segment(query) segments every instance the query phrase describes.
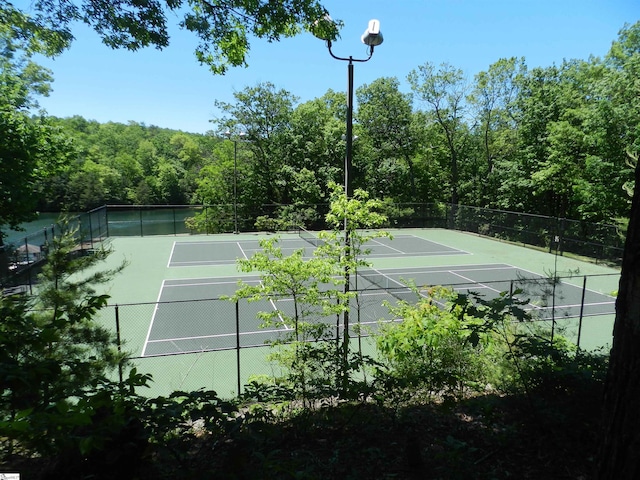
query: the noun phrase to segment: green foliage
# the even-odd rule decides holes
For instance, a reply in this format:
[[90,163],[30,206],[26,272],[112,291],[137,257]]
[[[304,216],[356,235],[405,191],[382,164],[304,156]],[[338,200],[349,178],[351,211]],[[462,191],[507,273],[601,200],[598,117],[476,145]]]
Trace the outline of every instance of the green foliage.
[[0,373],[2,377],[1,406],[2,420],[8,430],[16,433],[17,437],[8,437],[5,449],[11,450],[17,440],[24,447],[40,452],[61,450],[68,439],[69,430],[90,421],[91,414],[84,412],[81,400],[100,387],[103,378],[113,374],[117,366],[123,367],[125,358],[117,347],[115,334],[92,320],[97,311],[106,305],[107,296],[96,294],[95,287],[108,281],[123,268],[124,264],[115,269],[99,271],[93,267],[109,254],[109,250],[97,250],[94,255],[82,255],[75,241],[76,229],[67,228],[47,246],[47,258],[39,279],[36,297],[0,297],[3,322],[0,328]]
[[[358,353],[350,352],[348,313],[350,300],[355,294],[344,287],[349,278],[345,273],[355,272],[359,265],[370,265],[362,256],[367,253],[363,245],[371,239],[387,234],[377,231],[362,233],[361,228],[378,226],[386,220],[385,216],[377,212],[380,202],[368,199],[366,192],[357,190],[352,198],[347,199],[340,186],[333,184],[330,211],[326,218],[336,229],[332,232],[321,232],[322,243],[309,257],[303,248],[284,255],[277,238],[260,241],[262,249],[249,258],[237,260],[241,271],[261,271],[260,285],[241,284],[234,298],[267,299],[275,306],[274,310],[258,313],[266,328],[284,327],[289,330],[273,343],[277,345],[270,358],[284,369],[285,376],[254,384],[254,395],[263,396],[272,393],[272,388],[277,385],[277,396],[289,391],[290,398],[301,399],[306,402],[310,399],[361,394],[364,383],[354,380],[356,373],[362,372],[369,359]],[[346,246],[341,235],[346,218],[350,241]],[[341,315],[345,318],[341,335],[339,325],[333,323]]]
[[379,78],[370,84],[359,87],[356,92],[358,108],[357,112],[358,138],[357,144],[359,161],[357,166],[361,176],[356,176],[355,184],[367,191],[373,192],[380,198],[394,197],[402,201],[414,201],[422,187],[416,174],[415,155],[419,146],[419,133],[414,126],[415,117],[412,106],[411,95],[400,92],[398,78]]
[[221,233],[233,231],[234,225],[234,219],[231,205],[207,205],[192,217],[185,219],[185,224],[187,228],[194,232],[210,234]]
[[255,226],[256,230],[260,231],[273,232],[273,233],[285,230],[288,228],[289,224],[286,220],[282,220],[265,215],[256,218]]
[[[234,298],[267,299],[277,308],[271,311],[258,313],[263,327],[288,329],[274,344],[283,345],[272,353],[272,358],[287,371],[285,381],[295,397],[305,400],[316,396],[335,374],[335,342],[330,342],[332,336],[331,319],[343,311],[347,298],[334,287],[343,281],[336,277],[336,263],[316,255],[306,259],[304,249],[299,249],[285,256],[276,239],[261,240],[261,249],[250,258],[237,260],[241,271],[260,271],[262,280],[259,285],[240,284]],[[327,371],[332,371],[332,375],[326,376]]]
[[450,185],[451,191],[450,204],[459,204],[459,169],[458,162],[464,151],[469,138],[469,132],[463,120],[466,108],[465,100],[469,87],[462,71],[446,62],[437,67],[429,62],[408,73],[407,79],[414,93],[432,109],[434,115],[433,119],[446,138],[446,145],[448,156],[448,171],[450,175]]
[[405,219],[412,216],[415,212],[414,208],[398,203],[393,198],[386,198],[381,206],[381,210],[388,220],[384,226],[387,227],[391,227],[396,225],[402,221],[401,219]]
[[453,291],[442,288],[436,288],[431,290],[415,304],[401,302],[396,306],[389,306],[394,318],[401,318],[402,322],[384,324],[375,340],[384,368],[377,374],[389,385],[393,385],[394,389],[409,389],[413,395],[421,395],[431,398],[443,396],[461,398],[472,391],[483,390],[491,379],[491,365],[499,351],[490,332],[479,332],[478,327],[483,320],[466,314],[464,304],[459,303],[456,295]]
[[[528,69],[523,58],[499,59],[468,83],[460,70],[450,65],[423,65],[409,74],[410,85],[421,105],[413,105],[410,96],[399,91],[397,78],[381,78],[357,90],[354,132],[352,186],[368,191],[372,199],[455,203],[601,222],[628,216],[629,193],[633,188],[633,167],[628,160],[637,157],[638,78],[637,24],[624,26],[606,58],[564,61],[561,65]],[[48,93],[51,74],[30,61],[34,52],[56,53],[70,38],[69,22],[83,11],[80,5],[55,2],[35,8],[44,16],[35,19],[7,3],[0,11],[7,23],[2,27],[3,75],[2,97],[10,113],[2,111],[5,132],[4,179],[0,215],[5,224],[18,223],[35,210],[84,210],[106,203],[130,204],[205,203],[215,205],[232,204],[234,177],[237,182],[238,207],[247,230],[266,212],[262,205],[278,205],[268,213],[276,221],[301,223],[320,230],[325,209],[314,207],[332,195],[328,184],[343,179],[345,142],[342,138],[347,101],[343,92],[328,91],[324,96],[298,105],[296,96],[267,82],[238,91],[234,103],[216,102],[223,115],[215,120],[216,135],[194,135],[135,124],[100,124],[77,118],[58,120],[25,117],[27,108],[36,108],[35,95]],[[161,40],[164,27],[157,23],[156,39],[149,32],[151,17],[163,22],[165,14],[183,4],[179,2],[166,8],[128,5],[133,11],[150,13],[144,21],[123,15],[124,3],[105,12],[103,32],[109,42],[134,48]],[[207,62],[215,57],[215,40],[238,62],[246,46],[244,37],[253,28],[242,24],[241,12],[256,14],[255,5],[242,1],[217,8],[221,24],[239,27],[210,37],[212,51],[200,53]],[[298,18],[308,29],[325,28],[327,22],[306,22],[306,14],[320,7],[311,2],[296,5],[302,10],[290,11],[292,3],[262,6],[259,17],[266,21]],[[198,13],[185,12],[195,32],[209,24],[211,11],[197,7]],[[238,142],[236,160],[232,141],[221,139],[225,131],[247,134]],[[202,231],[223,231],[222,225],[206,226],[206,219],[193,224]],[[57,128],[74,137],[74,150]],[[63,17],[54,25],[47,22],[56,11]],[[281,226],[264,225],[265,230],[281,230]],[[89,11],[86,21],[96,20]],[[389,210],[390,218],[401,212]]]
[[114,123],[101,124],[78,117],[51,120],[61,129],[74,138],[77,151],[74,161],[74,168],[58,174],[44,183],[55,193],[51,196],[37,198],[40,207],[48,210],[81,211],[106,204],[187,204],[194,196],[198,204],[208,199],[202,194],[196,195],[196,174],[211,161],[211,155],[217,154],[217,150],[210,149],[212,140],[203,135],[179,133],[172,130],[149,127],[131,122],[126,125]]
[[39,195],[46,195],[45,180],[63,171],[66,167],[74,150],[70,140],[44,116],[30,116],[30,109],[38,107],[34,95],[48,95],[51,78],[50,71],[39,66],[27,58],[32,52],[27,52],[26,58],[14,58],[14,40],[11,36],[7,37],[4,27],[0,27],[0,50],[3,54],[0,58],[0,146],[0,228],[0,245],[2,244],[3,230],[6,226],[14,228],[23,222],[33,218]]
[[[195,51],[195,55],[199,62],[205,64],[216,74],[224,74],[229,67],[244,66],[249,49],[249,37],[255,37],[273,41],[293,36],[304,30],[311,30],[325,38],[336,38],[341,22],[317,22],[328,15],[328,11],[316,0],[286,0],[275,3],[264,3],[247,0],[234,0],[230,2],[186,2],[182,0],[174,0],[165,3],[149,2],[139,2],[127,0],[123,2],[90,4],[76,2],[54,1],[36,3],[27,13],[5,2],[0,8],[0,19],[10,25],[21,35],[31,39],[29,45],[41,47],[44,53],[58,54],[72,42],[71,27],[78,21],[88,24],[99,34],[105,44],[113,48],[136,50],[150,46],[162,49],[168,46],[170,41],[169,20],[178,18],[177,26],[194,34],[200,42]],[[35,18],[29,15],[33,10]]]
[[235,103],[215,101],[215,105],[224,113],[223,117],[215,120],[219,134],[227,132],[244,132],[243,141],[238,142],[238,153],[247,152],[251,166],[245,186],[242,190],[245,203],[253,205],[289,203],[286,199],[289,189],[286,184],[287,178],[281,173],[286,172],[285,149],[290,133],[293,107],[299,98],[284,89],[277,89],[272,82],[264,82],[235,93]]
[[192,473],[196,473],[190,468],[189,459],[198,453],[192,449],[204,438],[211,438],[214,448],[207,455],[215,455],[222,446],[223,442],[233,433],[238,431],[244,421],[238,414],[237,403],[220,399],[216,392],[199,390],[191,392],[175,391],[167,397],[159,397],[148,399],[138,398],[139,417],[142,424],[145,440],[156,453],[152,465],[147,466],[165,475],[183,476],[185,467]]
[[[511,374],[507,365],[503,378],[503,388],[508,391],[520,391],[524,387],[531,393],[543,393],[547,395],[564,395],[578,391],[586,385],[593,381],[604,382],[608,364],[608,354],[603,352],[588,352],[580,350],[561,335],[556,334],[552,340],[547,329],[533,329],[527,332],[514,334],[512,342]],[[518,368],[514,370],[515,362],[519,363]],[[510,385],[509,379],[516,381]]]
[[[329,188],[331,193],[330,200],[330,210],[326,217],[327,225],[332,228],[334,232],[339,231],[346,225],[347,230],[352,234],[356,234],[359,229],[374,229],[384,224],[387,219],[385,215],[380,212],[382,205],[380,201],[374,198],[369,198],[369,193],[360,189],[356,189],[351,197],[347,197],[342,186],[331,181]],[[383,231],[380,236],[387,236]],[[374,232],[370,232],[371,235],[377,234]]]

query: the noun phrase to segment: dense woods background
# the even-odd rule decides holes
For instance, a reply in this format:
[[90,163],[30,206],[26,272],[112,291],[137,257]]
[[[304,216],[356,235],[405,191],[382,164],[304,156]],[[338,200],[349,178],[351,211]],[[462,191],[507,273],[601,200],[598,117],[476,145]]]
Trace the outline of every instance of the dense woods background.
[[[354,133],[354,186],[388,202],[447,202],[609,223],[628,214],[635,157],[631,154],[640,134],[637,121],[640,101],[630,93],[635,79],[631,60],[639,49],[640,24],[624,27],[606,58],[572,59],[558,65],[529,69],[524,58],[500,59],[472,79],[452,65],[423,64],[407,75],[409,90],[403,92],[401,79],[387,76],[357,88]],[[100,123],[79,117],[48,120],[72,141],[73,152],[67,164],[53,175],[38,179],[38,209],[82,211],[104,204],[228,204],[233,202],[234,140],[237,144],[237,189],[240,207],[254,211],[257,204],[326,203],[328,181],[342,182],[345,143],[343,138],[346,101],[344,92],[328,91],[323,97],[300,103],[295,95],[266,82],[237,91],[234,104],[215,102],[224,115],[212,121],[212,130],[206,134],[194,134],[138,124]]]

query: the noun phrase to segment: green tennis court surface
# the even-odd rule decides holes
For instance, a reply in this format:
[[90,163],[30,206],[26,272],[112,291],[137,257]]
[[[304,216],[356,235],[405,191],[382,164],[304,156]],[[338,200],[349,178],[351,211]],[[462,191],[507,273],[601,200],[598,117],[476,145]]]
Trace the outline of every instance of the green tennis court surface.
[[[262,250],[258,240],[244,240],[240,241],[212,241],[206,242],[176,241],[173,246],[168,265],[170,267],[226,265],[233,264],[240,258],[249,258],[256,252]],[[366,244],[364,248],[371,249],[368,258],[438,256],[468,254],[468,252],[412,235],[401,235],[391,238],[381,238],[373,240]],[[311,257],[314,247],[309,241],[302,238],[288,238],[278,241],[283,253],[292,252],[299,249],[304,249],[306,258]]]
[[[451,286],[458,292],[476,292],[488,299],[496,297],[502,291],[524,290],[520,297],[529,301],[526,309],[533,311],[541,319],[577,318],[613,313],[615,305],[612,297],[560,281],[555,283],[537,274],[506,264],[484,264],[478,265],[422,267],[377,270],[373,269],[360,270],[358,276],[352,276],[352,289],[359,291],[358,300],[351,305],[352,322],[373,328],[382,320],[394,320],[382,303],[386,300],[393,303],[399,299],[414,302],[419,298],[406,285],[410,281],[419,287],[439,285]],[[164,280],[141,356],[152,356],[229,349],[259,345],[275,339],[285,331],[285,327],[264,329],[260,327],[260,320],[256,317],[258,312],[279,310],[288,313],[294,311],[291,298],[277,298],[252,302],[241,300],[237,305],[233,302],[216,298],[232,295],[237,288],[237,277]],[[196,250],[200,256],[205,252],[234,252],[233,243],[247,253],[253,247],[258,248],[257,242],[215,242],[217,249],[212,245],[201,245]],[[424,240],[435,252],[446,252],[448,247]],[[176,257],[176,246],[186,244],[188,250],[192,249],[190,242],[175,242],[171,258]],[[416,241],[415,237],[407,236],[408,245],[427,245]],[[244,277],[246,283],[259,283],[259,277]],[[336,317],[317,319],[336,325]],[[380,248],[381,254],[388,246],[383,244]],[[397,236],[391,245],[396,248]],[[291,239],[287,243],[295,244],[296,240]],[[451,248],[458,254],[465,252]]]

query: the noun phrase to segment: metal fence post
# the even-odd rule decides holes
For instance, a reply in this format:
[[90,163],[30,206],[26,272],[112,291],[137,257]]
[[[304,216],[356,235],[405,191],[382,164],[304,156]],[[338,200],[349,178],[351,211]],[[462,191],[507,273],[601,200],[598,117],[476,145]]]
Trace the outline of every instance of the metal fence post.
[[106,206],[104,207],[105,211],[105,222],[106,236],[108,239],[109,235],[109,211],[108,206]]
[[115,305],[115,312],[116,334],[117,342],[118,358],[119,356],[118,362],[118,366],[119,380],[121,386],[123,382],[123,377],[122,358],[120,357],[121,353],[121,337],[120,328],[119,313],[119,309],[118,305]]
[[240,336],[239,313],[239,300],[236,299],[235,304],[236,333],[237,372],[237,386],[238,398],[241,394],[241,353]]
[[177,235],[176,215],[176,208],[174,207],[172,207],[173,221],[173,230],[174,236]]
[[580,307],[579,323],[578,330],[577,340],[576,345],[579,351],[580,346],[581,334],[583,321],[584,307],[586,288],[587,278],[586,274],[583,278],[583,285],[581,302]]
[[91,212],[88,213],[89,229],[89,237],[90,247],[93,251],[94,248],[93,235],[93,229],[91,216]]

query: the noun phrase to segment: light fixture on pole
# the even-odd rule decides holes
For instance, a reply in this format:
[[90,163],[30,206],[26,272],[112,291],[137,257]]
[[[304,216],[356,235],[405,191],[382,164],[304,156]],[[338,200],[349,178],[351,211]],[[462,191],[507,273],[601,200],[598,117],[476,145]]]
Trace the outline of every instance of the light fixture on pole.
[[[334,59],[348,62],[347,108],[346,127],[346,133],[344,137],[346,142],[346,148],[344,174],[344,187],[347,200],[352,196],[351,182],[353,139],[353,90],[354,62],[366,62],[371,59],[375,47],[383,43],[383,37],[380,31],[380,21],[373,19],[369,21],[367,28],[361,37],[361,41],[369,47],[367,58],[361,59],[356,59],[351,56],[347,57],[340,57],[334,54],[332,50],[332,43],[331,38],[320,38],[326,41],[327,46],[329,53]],[[349,312],[346,308],[343,318],[343,360],[346,364],[348,352],[349,340]],[[347,218],[345,214],[344,225],[344,230],[345,253],[348,259],[351,255],[350,248],[351,244]],[[344,276],[344,293],[348,294],[350,290],[350,270],[348,265],[345,265]],[[333,23],[330,17],[326,17],[320,22],[329,23]]]
[[[235,137],[232,138],[232,134],[228,129],[224,134],[226,137],[233,141],[234,145],[234,164],[233,187],[233,204],[234,226],[234,235],[239,233],[238,223],[237,203],[237,138]],[[244,132],[241,132],[237,135],[242,139],[246,135]]]

